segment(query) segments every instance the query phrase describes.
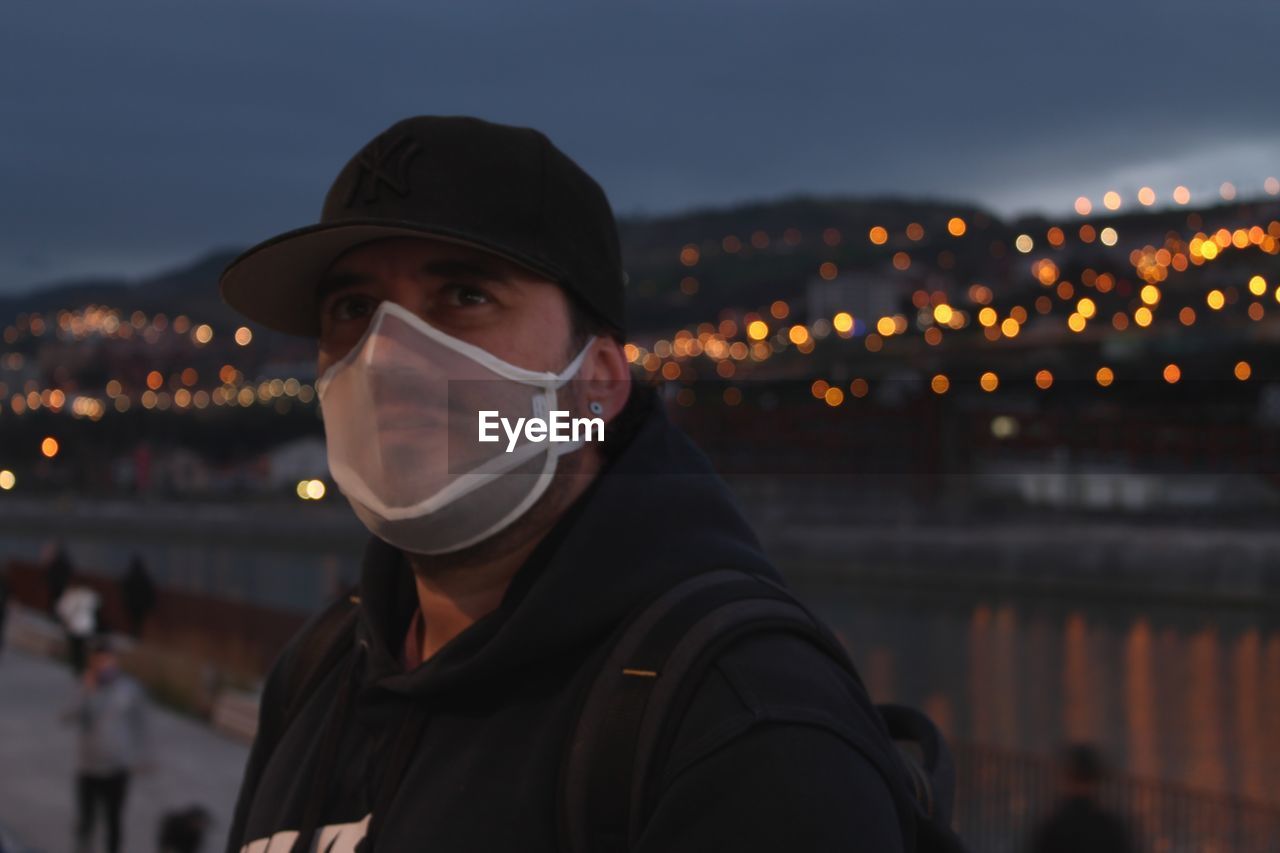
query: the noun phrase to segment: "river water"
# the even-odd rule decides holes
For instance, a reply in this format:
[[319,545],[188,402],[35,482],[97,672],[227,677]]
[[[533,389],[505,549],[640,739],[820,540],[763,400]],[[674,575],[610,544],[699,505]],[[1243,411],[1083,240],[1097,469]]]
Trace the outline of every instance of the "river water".
[[1090,741],[1100,746],[1114,768],[1142,777],[1173,782],[1201,791],[1280,805],[1280,615],[1261,608],[1087,600],[1066,595],[1019,595],[866,585],[792,572],[790,583],[847,644],[874,699],[907,703],[924,708],[953,741],[1049,755],[1066,741]]

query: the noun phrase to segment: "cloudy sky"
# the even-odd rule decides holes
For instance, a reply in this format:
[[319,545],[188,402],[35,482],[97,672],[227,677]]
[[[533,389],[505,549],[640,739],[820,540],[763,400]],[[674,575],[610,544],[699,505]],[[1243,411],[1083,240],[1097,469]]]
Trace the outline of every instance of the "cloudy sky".
[[796,193],[888,193],[974,200],[1001,213],[1068,211],[1075,197],[1152,185],[1164,200],[1179,182],[1203,198],[1229,179],[1247,196],[1280,171],[1280,118],[1275,92],[1280,3],[1123,0],[841,0],[579,2],[380,0],[270,0],[58,2],[11,0],[0,28],[0,292],[13,293],[71,275],[144,275],[216,247],[240,246],[315,219],[325,188],[343,162],[369,138],[401,116],[418,113],[463,113],[540,128],[602,182],[619,214],[663,212]]

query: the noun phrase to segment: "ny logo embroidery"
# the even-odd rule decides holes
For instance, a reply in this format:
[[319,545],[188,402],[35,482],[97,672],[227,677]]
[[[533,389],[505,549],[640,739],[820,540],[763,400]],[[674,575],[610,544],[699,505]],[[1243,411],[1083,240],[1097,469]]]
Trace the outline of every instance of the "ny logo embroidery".
[[421,147],[417,141],[405,135],[390,140],[379,136],[357,156],[359,170],[348,192],[344,205],[349,208],[355,202],[362,187],[366,190],[360,200],[368,205],[377,201],[380,186],[384,185],[401,197],[407,197],[410,189],[408,170],[411,161],[420,152]]

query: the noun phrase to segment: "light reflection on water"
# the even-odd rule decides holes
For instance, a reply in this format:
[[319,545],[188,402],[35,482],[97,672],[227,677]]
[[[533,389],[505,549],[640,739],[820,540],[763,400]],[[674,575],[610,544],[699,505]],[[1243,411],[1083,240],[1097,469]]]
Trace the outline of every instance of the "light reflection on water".
[[795,572],[790,583],[836,631],[850,649],[875,700],[906,702],[926,709],[951,740],[1051,756],[1064,741],[1084,740],[1100,744],[1116,768],[1138,776],[1175,782],[1203,791],[1280,804],[1280,619],[1259,609],[1141,603],[969,592],[862,588],[849,583],[809,579]]

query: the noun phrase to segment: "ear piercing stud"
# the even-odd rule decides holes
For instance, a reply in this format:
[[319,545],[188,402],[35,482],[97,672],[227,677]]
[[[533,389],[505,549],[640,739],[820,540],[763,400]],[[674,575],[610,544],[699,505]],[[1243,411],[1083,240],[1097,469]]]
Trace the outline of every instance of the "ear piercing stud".
[[588,406],[591,413],[595,415],[600,415],[603,413],[604,409],[603,405],[598,401],[591,401]]

